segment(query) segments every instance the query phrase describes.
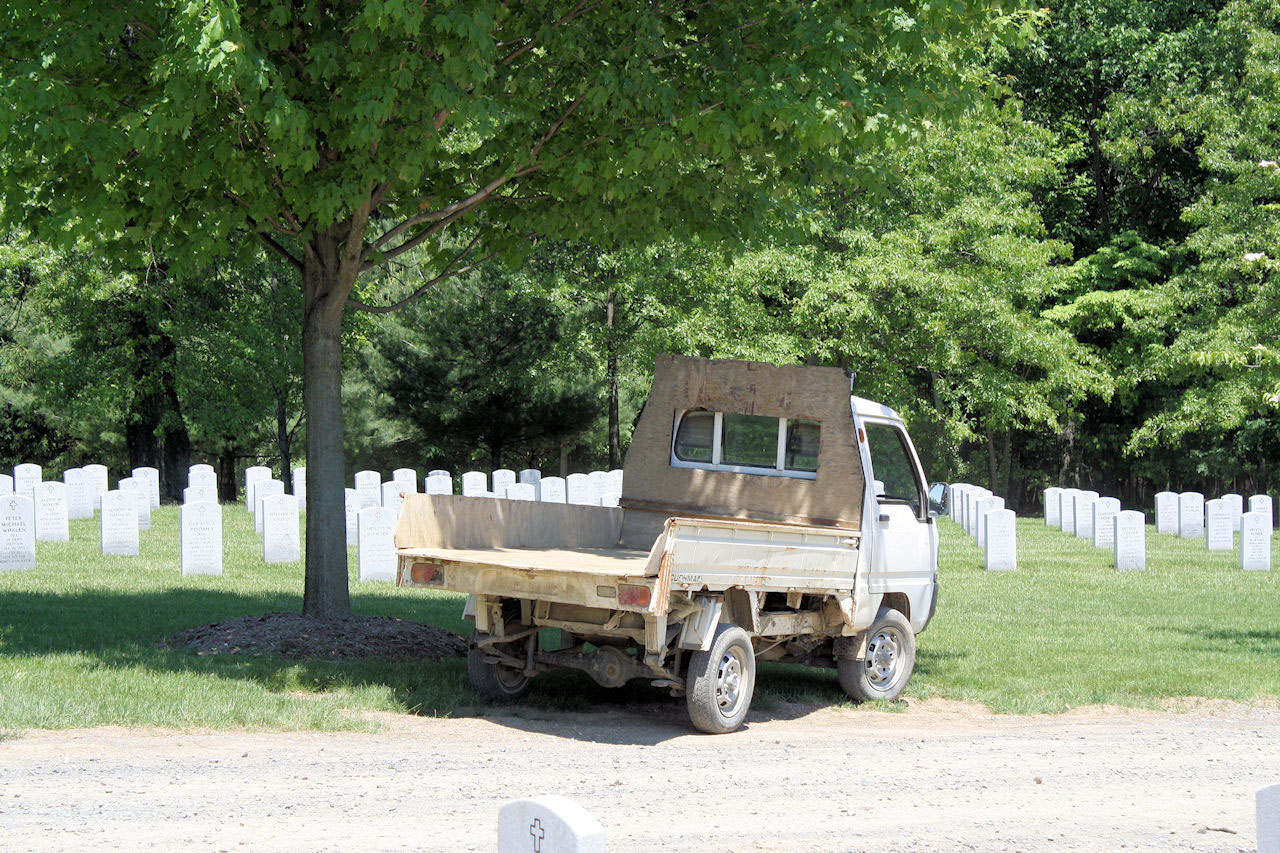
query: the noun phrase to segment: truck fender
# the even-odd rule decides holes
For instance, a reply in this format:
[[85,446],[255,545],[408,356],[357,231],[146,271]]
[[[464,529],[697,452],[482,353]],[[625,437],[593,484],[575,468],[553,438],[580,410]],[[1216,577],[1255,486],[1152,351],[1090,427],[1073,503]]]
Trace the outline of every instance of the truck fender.
[[717,596],[702,596],[697,601],[700,609],[683,619],[677,643],[680,648],[688,650],[707,651],[712,643],[723,609],[723,600]]

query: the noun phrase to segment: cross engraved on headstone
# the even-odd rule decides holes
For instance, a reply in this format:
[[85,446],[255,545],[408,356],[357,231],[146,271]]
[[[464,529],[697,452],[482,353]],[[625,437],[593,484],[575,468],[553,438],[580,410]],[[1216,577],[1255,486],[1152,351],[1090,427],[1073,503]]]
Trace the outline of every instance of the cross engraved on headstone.
[[534,853],[540,853],[541,849],[541,843],[545,835],[545,831],[542,826],[541,818],[536,818],[530,826],[529,832],[533,839],[533,847]]

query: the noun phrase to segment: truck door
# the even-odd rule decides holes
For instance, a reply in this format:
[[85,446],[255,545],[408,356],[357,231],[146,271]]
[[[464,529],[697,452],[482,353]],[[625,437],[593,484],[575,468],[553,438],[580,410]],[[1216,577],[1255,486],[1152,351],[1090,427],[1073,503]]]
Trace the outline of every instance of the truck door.
[[936,579],[937,553],[937,528],[928,511],[927,486],[914,449],[901,424],[863,418],[861,424],[870,465],[867,476],[871,486],[867,508],[871,511],[863,528],[875,532],[868,586],[871,593],[905,592],[910,602],[910,620],[916,631],[922,630],[931,615]]

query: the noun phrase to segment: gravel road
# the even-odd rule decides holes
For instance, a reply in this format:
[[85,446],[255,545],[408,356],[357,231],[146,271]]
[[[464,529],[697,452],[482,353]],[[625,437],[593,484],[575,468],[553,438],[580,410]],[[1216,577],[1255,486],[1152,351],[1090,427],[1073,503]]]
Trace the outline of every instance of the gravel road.
[[1060,716],[993,716],[978,708],[937,701],[914,703],[904,713],[789,707],[753,714],[742,731],[724,737],[692,734],[679,701],[661,707],[623,708],[592,714],[518,713],[460,720],[381,716],[382,730],[373,734],[162,732],[113,729],[32,732],[0,743],[0,843],[6,851],[120,849],[275,850],[494,850],[497,809],[510,798],[556,792],[579,801],[604,824],[610,850],[785,851],[1081,850],[1154,849],[1218,851],[1255,849],[1255,791],[1280,781],[1280,710],[1216,706],[1179,714],[1091,708]]

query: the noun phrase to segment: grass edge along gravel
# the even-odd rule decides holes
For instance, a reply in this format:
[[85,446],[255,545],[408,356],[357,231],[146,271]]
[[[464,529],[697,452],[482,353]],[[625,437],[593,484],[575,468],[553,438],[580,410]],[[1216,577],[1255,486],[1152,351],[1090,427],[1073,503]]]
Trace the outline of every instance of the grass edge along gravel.
[[[176,506],[157,510],[138,557],[101,557],[95,521],[72,522],[72,543],[38,543],[38,569],[0,574],[0,737],[31,728],[74,728],[105,725],[183,729],[372,730],[380,725],[366,711],[451,716],[491,712],[467,687],[464,661],[296,660],[272,656],[197,655],[159,645],[176,631],[246,615],[301,610],[302,566],[265,564],[249,514],[236,505],[224,506],[224,575],[182,577],[178,571]],[[1195,708],[1201,699],[1274,705],[1280,677],[1280,572],[1241,572],[1233,552],[1209,554],[1202,543],[1148,532],[1148,571],[1121,573],[1110,568],[1110,553],[1026,517],[1018,522],[1019,570],[1011,573],[984,572],[980,550],[950,520],[942,520],[941,590],[937,617],[919,640],[917,667],[903,704],[934,697],[979,704],[997,713],[1055,713],[1086,705],[1113,705],[1152,709]],[[614,691],[601,688],[580,672],[554,672],[535,679],[529,693],[503,712],[608,711],[621,705],[682,714],[683,702],[640,681]],[[352,609],[359,615],[395,616],[466,634],[459,595],[358,582],[352,554]],[[798,706],[853,706],[840,693],[833,671],[762,664],[753,713],[793,715]]]

